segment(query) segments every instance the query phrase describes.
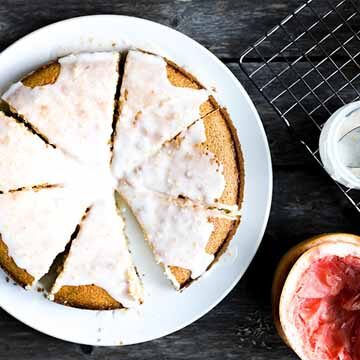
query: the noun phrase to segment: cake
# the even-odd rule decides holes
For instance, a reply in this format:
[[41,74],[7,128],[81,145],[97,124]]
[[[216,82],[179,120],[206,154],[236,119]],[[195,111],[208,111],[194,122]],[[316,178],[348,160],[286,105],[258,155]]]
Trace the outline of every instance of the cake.
[[[0,176],[4,175],[4,194],[0,194],[0,204],[9,205],[5,211],[12,211],[13,217],[0,218],[0,264],[10,276],[23,286],[30,287],[34,284],[48,271],[56,256],[71,245],[85,215],[94,211],[93,206],[114,189],[114,182],[110,174],[111,136],[116,92],[119,75],[118,69],[119,61],[119,53],[72,54],[42,67],[15,84],[3,95],[3,99],[9,106],[10,111],[7,115],[3,114],[3,129],[0,146],[3,151],[16,153],[16,145],[20,148],[19,157],[9,156],[9,160],[0,164]],[[122,308],[124,304],[114,299],[103,289],[92,283],[84,285],[80,284],[75,289],[69,285],[61,287],[53,297],[55,301],[74,306],[92,309]],[[124,279],[133,291],[141,286],[134,269],[128,279]],[[46,251],[41,256],[43,263],[41,269],[37,269],[31,261],[40,256],[39,248],[46,246]],[[63,195],[58,199],[51,199],[60,191],[69,193],[69,197]],[[123,250],[125,245],[120,242],[112,251]],[[12,168],[16,182],[6,175]],[[73,223],[67,227],[61,222],[69,218]],[[19,224],[19,218],[28,219],[29,223]],[[80,214],[73,213],[82,205]],[[121,226],[119,226],[119,239],[122,239]],[[21,248],[29,250],[25,253],[20,255]],[[66,267],[59,280],[66,275]],[[45,190],[49,200],[41,200],[45,197]],[[50,208],[57,205],[58,212]],[[73,258],[71,249],[69,256],[69,261]],[[41,235],[35,230],[42,229]],[[61,219],[55,225],[56,218]],[[18,218],[13,215],[18,212]],[[52,232],[59,227],[59,231]]]
[[[131,207],[152,247],[156,259],[165,266],[166,272],[176,288],[181,288],[197,277],[189,269],[162,261],[151,240],[152,235],[147,222],[143,221],[138,210],[142,208],[135,199],[136,193],[145,190],[143,194],[155,198],[159,195],[172,198],[176,205],[180,197],[197,208],[213,208],[221,211],[227,209],[235,216],[215,216],[206,218],[213,228],[209,236],[204,235],[207,240],[203,250],[213,258],[231,237],[238,224],[239,207],[242,197],[243,176],[242,159],[237,140],[226,111],[220,108],[198,82],[173,64],[158,56],[137,51],[132,51],[127,54],[121,91],[119,118],[115,134],[115,142],[112,166],[114,174],[120,179],[118,189]],[[196,93],[200,100],[177,108],[175,122],[179,120],[180,126],[175,128],[165,127],[169,120],[173,120],[172,111],[158,111],[154,114],[153,109],[161,108],[178,100],[179,95],[186,97],[190,95],[192,99]],[[137,150],[141,153],[135,157],[129,153]],[[142,99],[139,106],[132,97]],[[124,137],[129,133],[133,134],[131,139]],[[158,194],[149,195],[149,190]],[[147,85],[142,85],[144,78]],[[138,156],[143,157],[140,162]]]
[[[115,130],[115,139],[112,166],[115,176],[121,178],[126,173],[142,163],[145,159],[158,151],[163,143],[175,137],[178,133],[198,119],[203,114],[208,113],[211,106],[208,92],[204,89],[188,87],[183,79],[180,72],[170,65],[161,57],[139,51],[129,51],[126,58],[121,87],[119,118]],[[181,86],[175,85],[179,77]]]
[[160,150],[137,167],[125,177],[128,182],[142,186],[149,190],[167,194],[173,197],[183,197],[212,206],[237,209],[239,187],[238,176],[237,154],[232,141],[231,133],[220,110],[216,110],[197,121],[182,132],[174,139],[164,144]]
[[0,153],[2,157],[0,163],[0,192],[5,192],[22,188],[29,188],[36,186],[50,184],[64,185],[69,179],[74,170],[75,164],[63,153],[47,144],[39,137],[35,135],[22,123],[11,117],[6,116],[3,112],[0,112]]
[[120,192],[128,203],[137,219],[154,254],[157,262],[163,266],[167,275],[175,287],[180,290],[189,280],[197,278],[203,274],[214,260],[213,245],[218,251],[218,246],[214,246],[219,234],[217,224],[225,224],[221,221],[232,221],[236,218],[220,210],[208,208],[183,198],[174,198],[133,186],[123,182],[120,186]]
[[109,156],[108,147],[112,131],[112,127],[116,89],[119,76],[118,71],[119,53],[100,53],[70,55],[42,68],[11,87],[3,96],[3,100],[8,103],[12,111],[20,116],[52,144],[62,149],[83,162],[94,162],[103,163]]
[[3,255],[0,259],[0,264],[13,277],[23,285],[30,286],[47,273],[55,257],[64,250],[89,204],[86,198],[82,198],[78,191],[61,187],[47,188],[35,190],[31,189],[0,194],[0,229]]
[[[28,288],[35,284],[50,270],[56,274],[48,297],[58,303],[79,308],[103,310],[134,307],[143,301],[142,286],[129,251],[124,222],[116,206],[114,192],[118,193],[129,205],[154,253],[155,260],[163,266],[166,274],[177,289],[183,288],[208,270],[231,239],[238,225],[244,182],[243,162],[239,143],[227,111],[220,107],[210,93],[189,73],[168,59],[138,50],[129,50],[123,67],[119,64],[120,54],[113,52],[104,52],[70,55],[45,65],[11,86],[1,99],[8,105],[7,113],[0,113],[0,151],[8,155],[0,165],[0,214],[0,257],[0,265],[16,282]],[[60,264],[56,267],[54,261],[62,253]]]
[[51,291],[56,302],[76,307],[92,309],[115,309],[123,307],[132,307],[134,303],[142,301],[142,289],[130,256],[124,231],[124,223],[116,208],[114,198],[110,192],[108,197],[95,203],[88,211],[80,225],[78,234],[72,241],[70,249],[62,269]]

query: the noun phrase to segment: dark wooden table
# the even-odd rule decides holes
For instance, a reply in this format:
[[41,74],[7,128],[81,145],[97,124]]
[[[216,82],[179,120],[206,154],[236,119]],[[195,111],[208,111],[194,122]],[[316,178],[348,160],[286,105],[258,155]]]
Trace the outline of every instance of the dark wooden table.
[[[147,343],[128,347],[98,348],[63,342],[40,333],[24,325],[0,309],[0,360],[19,359],[148,359],[201,359],[288,360],[297,358],[282,342],[275,332],[271,316],[270,293],[273,272],[280,257],[289,247],[314,234],[336,231],[357,232],[358,215],[342,196],[336,187],[301,147],[291,138],[282,122],[247,80],[238,65],[238,58],[243,51],[266,31],[299,5],[302,1],[288,0],[219,0],[215,1],[197,0],[170,1],[166,0],[111,0],[87,1],[1,0],[0,5],[0,51],[27,33],[50,23],[75,16],[104,13],[123,14],[147,18],[172,27],[190,36],[208,48],[226,64],[245,87],[254,101],[261,116],[267,133],[272,155],[274,174],[274,189],[272,211],[265,236],[255,259],[243,278],[231,293],[214,309],[200,320],[184,329],[164,338]],[[260,60],[253,58],[254,63]]]

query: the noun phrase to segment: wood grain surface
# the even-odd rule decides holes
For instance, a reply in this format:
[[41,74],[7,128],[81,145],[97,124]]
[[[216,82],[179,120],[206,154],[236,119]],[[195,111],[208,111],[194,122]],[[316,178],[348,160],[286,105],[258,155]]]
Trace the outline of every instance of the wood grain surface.
[[[211,312],[190,326],[164,338],[143,344],[126,347],[98,348],[67,343],[44,335],[24,325],[0,309],[0,360],[19,359],[24,360],[71,359],[196,359],[289,360],[298,359],[282,342],[275,332],[271,316],[270,293],[273,272],[280,257],[289,247],[314,234],[333,231],[358,232],[359,216],[343,197],[334,184],[306,152],[301,145],[294,141],[277,115],[248,80],[238,66],[238,59],[242,52],[263,34],[303,2],[292,0],[274,0],[270,1],[254,0],[182,0],[177,1],[159,0],[111,0],[87,1],[1,0],[0,5],[0,50],[31,31],[56,21],[76,16],[95,14],[122,14],[142,17],[168,25],[190,36],[208,48],[225,63],[246,88],[257,107],[263,121],[270,145],[274,170],[274,186],[273,203],[268,227],[261,246],[253,262],[243,278],[231,293]],[[248,67],[255,66],[259,59],[255,57],[249,60]],[[322,4],[322,0],[314,0]]]

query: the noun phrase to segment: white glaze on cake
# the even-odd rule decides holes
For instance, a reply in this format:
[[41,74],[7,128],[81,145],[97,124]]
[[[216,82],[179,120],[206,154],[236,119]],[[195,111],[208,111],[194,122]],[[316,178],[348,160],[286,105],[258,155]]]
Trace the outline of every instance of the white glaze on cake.
[[[64,188],[54,188],[0,195],[0,233],[16,264],[38,279],[45,274],[58,253],[63,251],[87,207],[91,207],[72,246],[64,268],[53,289],[53,295],[64,285],[85,285],[94,284],[104,289],[125,307],[131,307],[141,299],[141,284],[134,270],[127,247],[123,223],[114,206],[112,192],[119,178],[128,175],[119,188],[141,224],[158,262],[163,264],[170,278],[169,266],[178,266],[190,270],[192,279],[202,275],[215,258],[204,250],[215,227],[208,219],[215,217],[234,219],[234,213],[229,214],[211,207],[222,194],[225,184],[222,165],[217,163],[214,154],[205,152],[197,146],[206,140],[204,125],[200,117],[200,106],[208,97],[208,91],[173,86],[167,76],[166,62],[163,58],[137,51],[129,51],[121,91],[121,111],[116,128],[112,169],[110,169],[110,138],[112,130],[114,97],[118,76],[117,72],[118,54],[102,53],[73,55],[60,59],[61,71],[56,83],[30,89],[20,82],[12,86],[4,96],[5,100],[36,129],[59,148],[55,150],[42,142],[44,162],[49,161],[46,151],[62,154],[61,149],[79,160]],[[28,162],[14,174],[31,183],[31,176],[44,177],[48,174],[54,177],[67,175],[60,160],[55,160],[48,166],[41,166],[35,151],[31,148],[27,153],[37,162],[27,171]],[[180,194],[193,200],[176,199]],[[136,172],[129,175],[129,171],[140,165]],[[60,183],[56,179],[45,183]],[[179,134],[178,140],[168,142]],[[19,139],[19,147],[25,142]],[[137,185],[134,189],[128,182]]]
[[200,145],[206,141],[206,136],[204,122],[201,119],[184,131],[174,140],[165,144],[155,155],[148,159],[126,177],[129,182],[148,189],[170,195],[174,197],[183,196],[202,203],[213,204],[221,197],[225,187],[225,181],[222,165],[217,162],[214,154],[201,148]]
[[191,277],[194,279],[203,274],[214,259],[214,255],[208,254],[205,250],[210,237],[214,229],[213,225],[208,219],[212,217],[227,217],[216,210],[211,210],[187,200],[181,199],[172,199],[161,194],[149,191],[143,188],[136,188],[122,181],[119,185],[119,191],[126,200],[134,213],[144,232],[145,236],[153,251],[157,262],[167,266],[178,266],[187,269],[191,271]]
[[85,53],[84,54],[72,55],[62,58],[59,61],[61,67],[59,76],[54,84],[32,88],[24,86],[21,81],[15,84],[2,96],[5,101],[31,124],[53,144],[61,148],[84,162],[98,162],[109,161],[109,144],[112,128],[114,105],[114,100],[118,78],[118,69],[119,53]]
[[138,51],[128,51],[121,88],[121,110],[117,124],[112,165],[115,176],[120,177],[142,163],[145,159],[158,151],[163,143],[171,139],[195,121],[200,118],[200,106],[208,97],[208,92],[204,90],[177,87],[171,84],[167,76],[167,63],[163,58]]
[[90,202],[76,189],[66,188],[47,188],[36,191],[30,190],[4,194],[0,194],[0,231],[2,239],[7,246],[9,254],[20,268],[24,269],[37,280],[47,273],[56,256],[64,250]]
[[22,124],[0,112],[0,152],[1,156],[0,165],[0,191],[5,192],[25,187],[29,187],[47,184],[64,184],[71,180],[77,164],[72,159],[67,157],[60,151],[46,144],[44,141],[34,134]]
[[63,286],[95,285],[107,291],[109,295],[122,304],[123,306],[129,308],[140,302],[142,298],[142,288],[131,260],[124,231],[124,223],[117,211],[113,194],[110,193],[105,199],[97,201],[91,208],[81,225],[77,238],[72,241],[72,244],[64,265],[64,269],[58,277],[52,290],[52,294],[56,294]]

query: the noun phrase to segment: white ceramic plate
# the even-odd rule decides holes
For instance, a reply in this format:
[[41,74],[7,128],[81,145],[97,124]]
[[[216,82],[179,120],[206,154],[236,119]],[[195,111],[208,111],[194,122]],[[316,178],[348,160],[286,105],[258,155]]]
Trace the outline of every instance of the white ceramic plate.
[[270,155],[265,134],[257,112],[246,92],[233,75],[218,59],[198,43],[178,32],[162,25],[138,18],[108,15],[100,15],[71,19],[51,25],[34,32],[13,44],[0,54],[0,94],[11,84],[28,72],[53,59],[74,52],[97,50],[123,49],[132,46],[148,49],[165,55],[194,74],[209,88],[216,86],[217,100],[228,108],[239,135],[245,160],[245,190],[241,224],[227,251],[205,276],[181,293],[176,292],[155,263],[130,212],[126,212],[128,233],[135,262],[144,283],[145,291],[145,302],[138,310],[94,311],[74,309],[50,302],[40,293],[25,290],[6,281],[4,273],[0,272],[0,306],[19,320],[32,327],[51,336],[74,342],[95,345],[117,345],[138,343],[161,337],[185,327],[205,314],[224,298],[239,280],[249,265],[262,239],[270,209],[272,189],[272,175]]

